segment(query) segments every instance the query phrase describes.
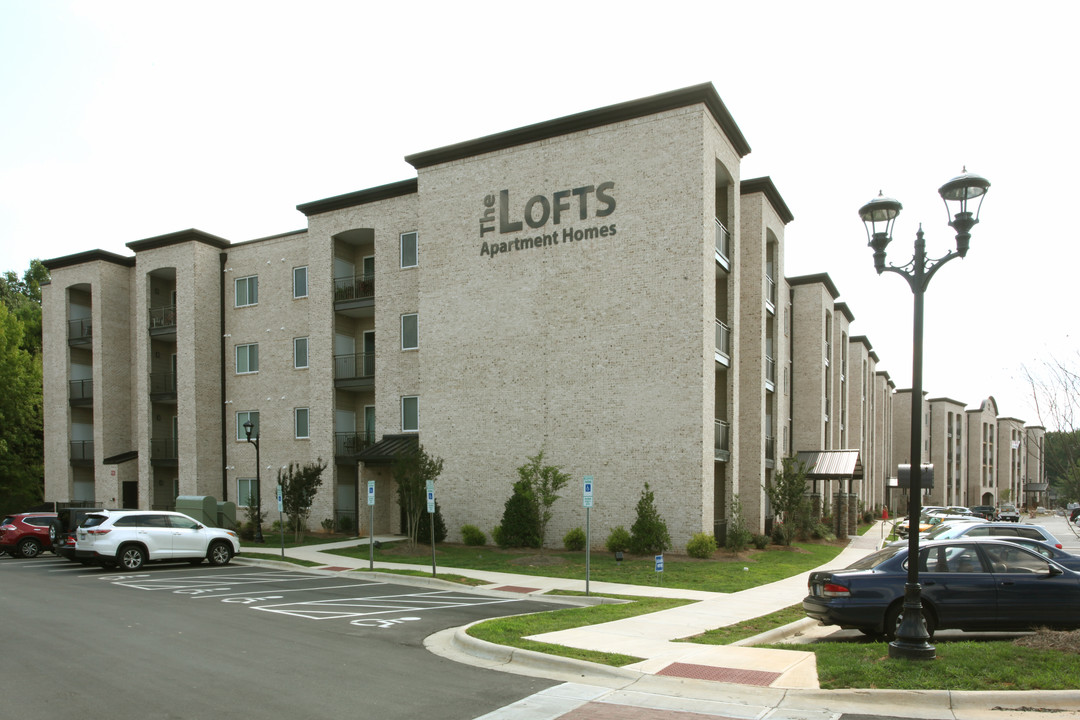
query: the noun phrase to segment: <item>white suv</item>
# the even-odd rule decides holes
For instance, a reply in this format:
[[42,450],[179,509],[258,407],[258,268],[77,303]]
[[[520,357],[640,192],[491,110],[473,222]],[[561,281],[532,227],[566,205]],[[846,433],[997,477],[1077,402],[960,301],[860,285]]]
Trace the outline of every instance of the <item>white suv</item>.
[[76,559],[110,565],[118,565],[127,570],[138,570],[148,561],[171,560],[186,560],[198,565],[204,557],[213,565],[225,565],[241,550],[237,534],[230,530],[208,527],[179,512],[126,510],[122,511],[101,511],[87,515],[77,530],[76,543]]

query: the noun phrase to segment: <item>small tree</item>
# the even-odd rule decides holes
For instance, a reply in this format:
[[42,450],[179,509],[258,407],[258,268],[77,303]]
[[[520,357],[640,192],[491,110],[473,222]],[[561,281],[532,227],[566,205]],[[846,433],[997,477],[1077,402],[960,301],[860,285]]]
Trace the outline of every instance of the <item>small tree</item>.
[[439,503],[436,500],[434,513],[427,513],[425,504],[424,512],[420,514],[418,522],[417,541],[420,543],[429,543],[432,539],[432,519],[434,524],[434,542],[437,544],[443,542],[447,535],[447,531]]
[[523,479],[514,483],[512,496],[505,503],[502,520],[497,532],[493,532],[494,539],[502,547],[540,547],[540,510],[535,496],[528,482]]
[[799,516],[808,512],[806,494],[806,478],[809,471],[808,465],[795,457],[787,457],[782,460],[782,467],[775,475],[771,484],[763,486],[772,508],[781,521],[779,535],[783,545],[788,547],[794,538],[799,526]]
[[525,482],[528,486],[535,500],[538,510],[539,547],[543,550],[547,527],[552,515],[551,508],[560,497],[557,493],[570,481],[570,475],[562,472],[560,466],[543,465],[544,452],[542,448],[537,456],[527,458],[528,462],[517,469],[520,481]]
[[638,513],[630,531],[631,536],[630,551],[638,555],[661,553],[672,545],[666,524],[656,508],[654,494],[646,481],[636,509]]
[[726,535],[725,544],[726,549],[733,552],[740,552],[746,549],[750,542],[752,534],[746,526],[742,511],[740,498],[737,494],[732,497],[730,521]]
[[286,469],[278,469],[277,480],[281,486],[283,511],[287,514],[294,533],[294,541],[299,542],[302,538],[308,515],[318,489],[322,483],[322,473],[328,465],[320,457],[317,461],[298,466],[291,462]]
[[443,470],[443,458],[434,458],[428,455],[421,444],[412,449],[399,454],[394,461],[393,470],[393,477],[396,482],[398,503],[405,514],[410,548],[415,551],[420,527],[420,515],[426,511],[426,485],[428,480],[435,481]]

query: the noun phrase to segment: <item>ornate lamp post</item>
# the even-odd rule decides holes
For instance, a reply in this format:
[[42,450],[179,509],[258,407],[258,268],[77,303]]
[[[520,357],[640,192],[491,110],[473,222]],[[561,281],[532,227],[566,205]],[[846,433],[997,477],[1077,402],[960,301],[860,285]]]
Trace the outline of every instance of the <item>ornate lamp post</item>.
[[246,434],[247,442],[254,444],[256,451],[256,482],[255,495],[258,521],[255,528],[255,542],[263,544],[264,540],[261,529],[261,467],[260,454],[259,435],[251,436],[255,425],[249,420],[242,424]]
[[[937,653],[930,643],[923,619],[918,564],[919,542],[918,522],[921,511],[922,381],[924,295],[930,280],[940,267],[953,258],[966,256],[973,226],[979,222],[978,216],[982,201],[991,183],[984,178],[967,172],[965,167],[964,173],[943,185],[939,191],[951,218],[949,224],[956,232],[956,249],[937,260],[928,260],[921,225],[917,231],[913,258],[908,264],[899,267],[885,264],[886,248],[891,241],[893,224],[902,207],[899,201],[880,195],[860,208],[859,214],[865,225],[877,273],[896,272],[907,281],[914,295],[909,511],[908,554],[908,572],[901,623],[889,648],[890,658],[933,659]],[[968,210],[969,201],[977,200],[974,212]]]

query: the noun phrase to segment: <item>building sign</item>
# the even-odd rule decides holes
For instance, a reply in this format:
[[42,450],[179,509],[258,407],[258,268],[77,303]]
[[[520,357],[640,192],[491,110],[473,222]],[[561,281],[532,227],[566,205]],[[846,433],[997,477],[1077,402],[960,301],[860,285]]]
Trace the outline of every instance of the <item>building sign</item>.
[[[615,212],[614,182],[606,181],[599,184],[555,191],[549,195],[534,195],[522,204],[516,203],[509,190],[488,194],[483,201],[484,208],[480,217],[481,256],[493,257],[515,251],[548,247],[616,235],[616,225],[596,221],[611,216]],[[484,240],[487,233],[497,233],[496,237]],[[526,227],[530,230],[541,230],[536,234],[529,234]],[[553,226],[550,232],[544,232],[549,224]],[[496,238],[507,235],[515,236],[505,239]]]

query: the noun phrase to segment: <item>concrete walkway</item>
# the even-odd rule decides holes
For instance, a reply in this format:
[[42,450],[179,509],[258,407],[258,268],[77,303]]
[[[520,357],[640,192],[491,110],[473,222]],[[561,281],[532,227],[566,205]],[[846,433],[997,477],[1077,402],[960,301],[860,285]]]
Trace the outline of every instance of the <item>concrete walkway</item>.
[[[814,653],[759,648],[742,645],[713,646],[673,641],[754,618],[797,604],[805,596],[809,571],[796,576],[735,593],[716,593],[652,586],[589,582],[590,593],[683,598],[698,601],[677,608],[597,625],[532,636],[534,640],[566,646],[642,657],[643,661],[617,668],[494,645],[470,637],[463,627],[431,635],[424,643],[430,651],[455,660],[488,668],[564,681],[528,706],[503,714],[494,714],[486,720],[573,717],[564,708],[596,702],[733,718],[798,718],[802,720],[835,719],[846,713],[894,717],[1008,720],[1052,713],[1055,720],[1080,720],[1080,691],[991,692],[819,690]],[[585,591],[585,581],[439,567],[437,572],[472,577],[486,582],[476,590],[501,595],[539,595],[555,589]],[[366,539],[284,550],[287,556],[317,563],[317,573],[370,569],[368,560],[329,554],[325,550],[367,544]],[[855,539],[826,567],[843,567],[873,551],[881,541],[881,523]],[[800,632],[815,632],[816,622],[805,619],[752,642],[773,642]],[[429,586],[461,587],[433,578],[397,575],[394,581]],[[374,569],[424,569],[414,564],[374,562]],[[536,703],[557,708],[559,714],[534,713]],[[375,537],[377,542],[396,541],[399,537]],[[685,717],[681,715],[653,714],[649,717]],[[276,552],[272,545],[259,552]],[[267,562],[240,558],[241,562]]]

